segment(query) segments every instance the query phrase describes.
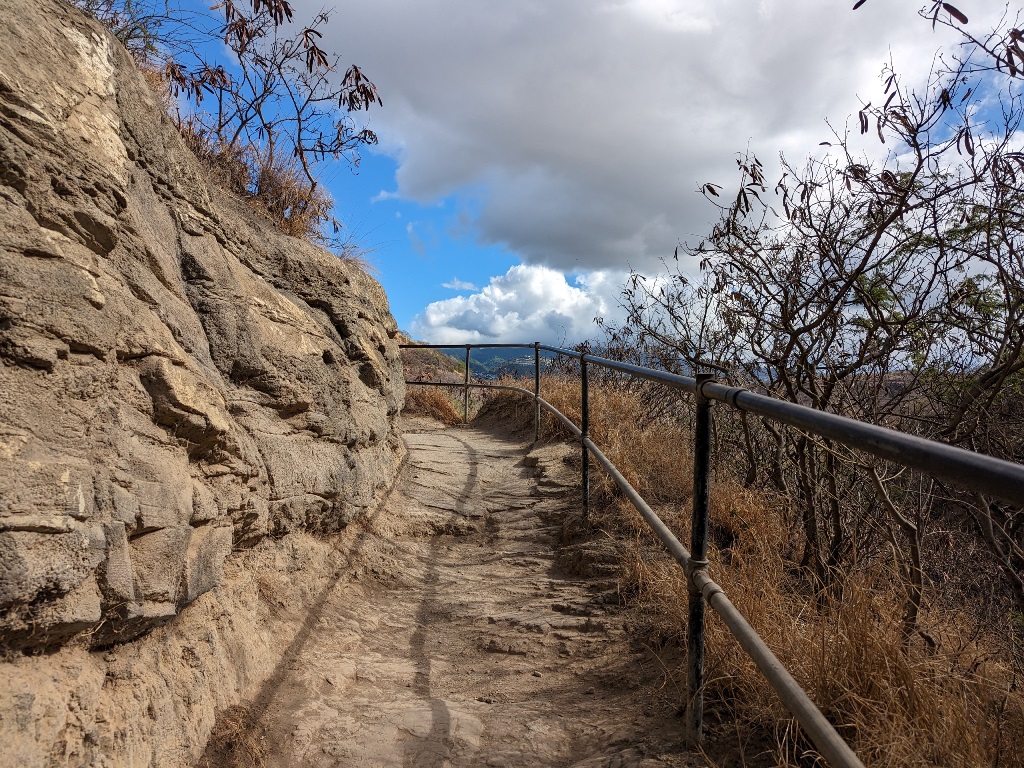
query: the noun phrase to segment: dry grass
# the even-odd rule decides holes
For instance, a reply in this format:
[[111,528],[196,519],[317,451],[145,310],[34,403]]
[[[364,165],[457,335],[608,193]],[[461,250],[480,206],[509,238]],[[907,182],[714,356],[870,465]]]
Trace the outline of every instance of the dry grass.
[[411,386],[407,390],[403,413],[419,415],[430,417],[448,425],[452,425],[462,423],[463,419],[461,411],[457,409],[451,398],[439,387],[431,387]]
[[[924,612],[919,623],[937,643],[934,649],[917,639],[905,649],[901,641],[902,589],[892,563],[874,560],[847,574],[842,596],[825,600],[811,592],[792,559],[791,516],[784,499],[744,488],[735,480],[727,459],[719,461],[712,487],[710,563],[712,575],[866,763],[875,766],[1024,766],[1024,703],[1009,661],[998,655],[1002,644],[972,612],[944,613],[936,608]],[[684,542],[688,541],[689,496],[692,484],[688,426],[668,420],[644,420],[646,399],[640,393],[591,386],[591,436]],[[634,610],[638,641],[663,650],[679,690],[685,689],[684,639],[687,589],[683,572],[661,550],[635,512],[597,468],[592,471],[595,534],[620,542],[620,590]],[[719,740],[733,741],[740,763],[805,766],[820,760],[775,695],[721,621],[712,615],[707,624],[706,700],[713,731],[716,717]],[[541,395],[579,424],[579,383],[544,379]],[[518,394],[493,394],[486,409],[532,424],[533,411]],[[553,417],[544,414],[543,437],[550,440],[569,436]]]
[[152,92],[156,96],[165,112],[170,114],[174,103],[174,99],[167,81],[163,77],[159,69],[154,65],[143,62],[137,62],[139,70]]
[[[417,413],[433,417],[447,424],[462,423],[465,403],[462,385],[465,375],[464,363],[437,349],[421,348],[405,348],[400,351],[406,382],[422,381],[439,382],[451,385],[442,387],[413,385],[408,387],[404,412]],[[486,400],[481,389],[470,388],[468,400],[468,411],[471,420]],[[397,339],[398,343],[413,343],[407,335],[400,333]]]
[[281,232],[323,246],[333,244],[323,233],[324,225],[333,223],[333,200],[325,187],[310,182],[296,157],[275,155],[265,149],[226,144],[190,120],[178,122],[178,129],[185,144],[207,168],[214,183],[245,199],[251,207],[267,217]]
[[198,764],[198,768],[266,768],[268,751],[260,729],[249,708],[243,705],[236,705],[225,710],[218,716],[216,725],[208,740],[206,748]]

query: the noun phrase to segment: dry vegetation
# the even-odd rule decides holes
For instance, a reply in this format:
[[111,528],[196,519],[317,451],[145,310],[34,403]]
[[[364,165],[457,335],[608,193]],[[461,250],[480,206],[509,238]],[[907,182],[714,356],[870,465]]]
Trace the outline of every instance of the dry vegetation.
[[196,768],[213,768],[229,765],[239,768],[264,768],[267,764],[267,746],[250,707],[243,705],[236,705],[219,713],[216,726],[210,737],[205,751]]
[[[845,575],[841,595],[815,592],[794,558],[795,513],[783,495],[742,486],[742,459],[726,450],[716,454],[712,495],[710,562],[712,575],[869,766],[1024,766],[1024,699],[1018,691],[1016,662],[999,627],[987,625],[985,614],[966,604],[954,612],[926,599],[920,620],[922,639],[905,645],[901,632],[905,595],[892,555],[862,560]],[[652,394],[648,386],[591,386],[591,436],[686,543],[688,539],[689,497],[692,487],[690,414],[682,401]],[[633,611],[637,640],[659,651],[667,667],[666,689],[675,689],[676,705],[684,706],[686,594],[685,577],[596,464],[592,469],[593,530],[588,537],[613,543],[619,560],[620,592]],[[706,694],[709,757],[723,764],[804,766],[816,764],[816,753],[721,621],[712,615],[708,623]],[[579,383],[547,377],[542,384],[542,396],[579,424]],[[485,410],[532,428],[533,404],[517,394],[501,392],[491,395]],[[568,436],[552,416],[544,414],[542,438],[563,439]],[[727,419],[718,418],[718,430],[729,427]]]
[[[451,387],[420,386],[416,385],[407,386],[404,413],[430,417],[449,425],[462,423],[464,403],[462,386],[458,386],[464,379],[464,365],[437,349],[401,349],[404,375],[407,382],[416,381],[451,382]],[[469,403],[471,416],[480,407],[481,399],[480,390],[471,390]],[[413,343],[410,337],[400,333],[397,339],[398,343]]]
[[[216,185],[241,197],[255,210],[267,217],[280,232],[324,246],[334,245],[322,230],[323,223],[333,221],[333,200],[324,187],[311,187],[298,160],[293,157],[274,157],[259,148],[225,144],[189,121],[179,122],[178,129],[185,144],[207,168],[211,179]],[[341,257],[352,257],[353,248],[340,248]]]
[[[324,224],[328,222],[338,226],[333,216],[334,202],[325,187],[310,185],[298,160],[294,157],[274,157],[265,150],[254,146],[231,145],[221,141],[190,119],[175,118],[175,124],[184,144],[204,166],[212,183],[244,200],[248,206],[266,218],[281,232],[333,250],[339,257],[364,269],[370,267],[354,244],[340,241],[325,234]],[[140,68],[149,86],[169,114],[174,114],[174,98],[169,84],[160,72],[140,61]]]
[[342,67],[340,58],[318,47],[332,12],[321,10],[297,29],[289,0],[254,0],[246,3],[224,0],[206,10],[175,8],[159,0],[70,0],[105,26],[128,50],[176,126],[184,142],[209,171],[211,181],[241,197],[282,232],[334,251],[341,258],[366,270],[365,254],[348,238],[338,236],[343,227],[334,215],[334,200],[319,180],[319,170],[327,160],[358,166],[360,148],[378,142],[373,131],[357,125],[351,114],[383,104],[374,85],[357,66]]
[[[204,166],[210,182],[242,199],[252,209],[267,219],[281,232],[331,250],[340,258],[364,270],[372,269],[362,251],[352,242],[327,235],[325,224],[338,231],[340,224],[334,219],[334,201],[325,187],[310,184],[300,162],[293,156],[276,158],[264,148],[229,144],[219,140],[192,120],[175,117],[174,122],[184,144]],[[160,72],[140,61],[140,69],[149,86],[167,112],[174,115],[175,101],[169,84]]]
[[462,423],[463,419],[462,413],[453,402],[452,398],[442,389],[438,387],[410,387],[407,391],[403,413],[412,414],[430,417],[444,424],[451,425]]

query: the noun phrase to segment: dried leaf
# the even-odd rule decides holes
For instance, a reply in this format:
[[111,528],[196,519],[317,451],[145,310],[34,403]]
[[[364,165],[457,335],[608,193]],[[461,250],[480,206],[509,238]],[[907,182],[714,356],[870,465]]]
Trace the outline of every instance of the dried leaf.
[[942,7],[955,19],[961,24],[968,24],[968,17],[955,7],[949,3],[943,2]]

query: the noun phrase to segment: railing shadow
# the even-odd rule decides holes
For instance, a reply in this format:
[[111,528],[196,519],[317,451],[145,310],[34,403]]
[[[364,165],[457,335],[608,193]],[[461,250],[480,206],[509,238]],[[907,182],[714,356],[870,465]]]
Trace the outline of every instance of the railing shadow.
[[[423,592],[416,615],[416,628],[410,639],[410,655],[416,666],[413,689],[417,696],[429,702],[432,720],[430,734],[426,742],[427,749],[435,752],[427,756],[419,751],[415,764],[419,768],[437,768],[448,763],[450,749],[453,744],[452,717],[445,700],[434,697],[432,683],[432,657],[428,647],[430,628],[437,612],[440,580],[438,559],[442,546],[442,540],[436,536],[431,539],[426,569],[423,578]],[[479,489],[479,455],[477,450],[465,440],[452,436],[453,440],[462,445],[468,458],[469,471],[462,488],[455,498],[459,500],[469,500]],[[452,510],[448,516],[450,522],[457,522],[460,515]]]

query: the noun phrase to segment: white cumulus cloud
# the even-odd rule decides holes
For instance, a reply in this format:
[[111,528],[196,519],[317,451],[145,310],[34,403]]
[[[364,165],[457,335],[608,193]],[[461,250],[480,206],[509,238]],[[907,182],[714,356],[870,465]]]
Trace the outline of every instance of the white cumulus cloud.
[[451,281],[442,283],[442,287],[447,289],[459,291],[468,290],[477,290],[477,286],[471,282],[461,280],[454,276]]
[[616,301],[627,276],[622,272],[597,271],[581,274],[571,284],[560,271],[539,265],[515,265],[505,275],[492,277],[489,283],[476,293],[433,302],[413,320],[411,330],[413,337],[427,339],[434,343],[502,343],[542,341],[548,343],[575,343],[595,336],[597,329],[594,323],[596,316],[618,321],[622,312]]

